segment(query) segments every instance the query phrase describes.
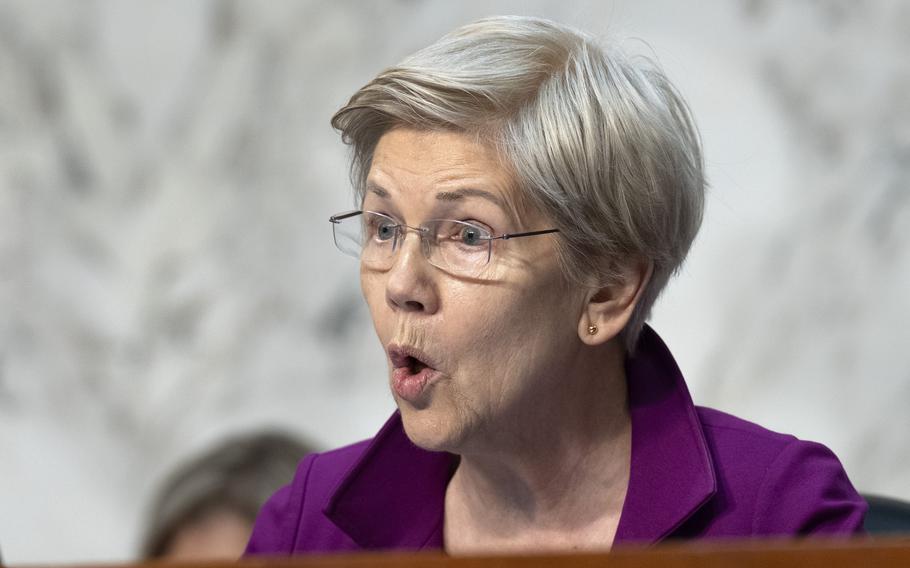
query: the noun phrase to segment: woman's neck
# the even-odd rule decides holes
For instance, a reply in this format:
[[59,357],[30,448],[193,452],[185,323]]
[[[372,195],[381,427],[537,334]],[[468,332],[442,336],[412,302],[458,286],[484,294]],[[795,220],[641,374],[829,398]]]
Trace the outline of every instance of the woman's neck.
[[610,548],[628,487],[631,453],[631,428],[622,351],[605,349],[581,360],[562,388],[519,418],[484,437],[484,446],[467,448],[447,489],[445,507],[445,542],[449,553],[467,553]]

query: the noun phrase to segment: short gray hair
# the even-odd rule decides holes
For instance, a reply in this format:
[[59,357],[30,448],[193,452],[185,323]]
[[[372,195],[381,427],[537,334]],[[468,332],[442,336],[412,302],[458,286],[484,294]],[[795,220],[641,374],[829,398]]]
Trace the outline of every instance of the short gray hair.
[[585,286],[598,286],[619,282],[631,262],[648,262],[654,271],[623,334],[627,350],[631,351],[657,297],[683,262],[701,224],[706,183],[699,136],[686,103],[656,64],[644,57],[631,58],[614,46],[604,49],[590,36],[568,27],[538,18],[505,16],[483,19],[458,29],[378,75],[351,97],[350,101],[333,116],[332,124],[352,148],[352,178],[358,200],[362,200],[374,150],[382,135],[396,127],[458,131],[477,136],[479,140],[494,147],[514,176],[522,203],[537,208],[561,230],[557,244],[561,265],[569,278]]

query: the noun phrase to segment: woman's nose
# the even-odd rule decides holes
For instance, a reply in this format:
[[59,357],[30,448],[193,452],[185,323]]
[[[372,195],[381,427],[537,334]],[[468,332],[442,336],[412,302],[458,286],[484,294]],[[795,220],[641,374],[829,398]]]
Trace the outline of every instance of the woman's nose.
[[412,234],[410,231],[401,236],[394,263],[387,274],[386,291],[387,302],[393,309],[412,312],[435,313],[440,305],[435,278],[436,269],[428,263],[423,250],[424,244],[419,233]]

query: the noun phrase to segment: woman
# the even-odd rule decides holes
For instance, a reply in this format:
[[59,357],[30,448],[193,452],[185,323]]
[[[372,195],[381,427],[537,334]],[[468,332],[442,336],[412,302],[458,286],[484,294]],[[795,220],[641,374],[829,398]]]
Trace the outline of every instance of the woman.
[[141,555],[142,559],[199,560],[236,559],[241,555],[249,538],[257,512],[265,502],[293,473],[300,458],[313,451],[312,447],[285,433],[265,431],[230,438],[204,453],[183,464],[169,476],[158,492],[150,508]]
[[388,355],[390,385],[399,410],[372,440],[304,459],[293,482],[274,496],[259,514],[248,553],[315,552],[372,549],[443,549],[450,553],[601,549],[625,542],[653,542],[672,537],[726,537],[860,532],[865,506],[830,450],[693,404],[672,355],[645,321],[657,296],[684,259],[700,225],[705,184],[698,138],[685,104],[659,70],[603,49],[576,31],[540,19],[504,17],[482,20],[460,29],[381,74],[355,94],[332,120],[353,151],[353,176],[361,209],[331,217],[337,246],[360,259],[362,288],[379,338]]

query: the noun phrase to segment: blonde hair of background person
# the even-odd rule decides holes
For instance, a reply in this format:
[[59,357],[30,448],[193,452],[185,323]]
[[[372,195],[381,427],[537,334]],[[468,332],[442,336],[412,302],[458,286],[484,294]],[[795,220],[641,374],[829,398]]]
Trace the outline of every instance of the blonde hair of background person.
[[256,514],[270,495],[290,481],[299,461],[314,449],[295,437],[279,432],[260,432],[231,437],[180,466],[163,483],[151,505],[141,551],[142,559],[198,560],[235,559],[240,556],[249,537]]
[[294,482],[273,497],[258,518],[248,550],[252,554],[378,549],[442,549],[451,553],[600,549],[626,542],[657,542],[664,539],[856,533],[861,530],[865,507],[836,458],[826,447],[768,430],[715,410],[695,406],[669,350],[645,323],[653,303],[686,256],[701,222],[705,184],[699,139],[686,104],[661,71],[646,58],[633,58],[574,29],[537,18],[495,17],[464,26],[381,73],[353,95],[331,122],[352,149],[352,175],[358,209],[331,217],[336,246],[360,260],[360,282],[379,339],[388,356],[388,380],[399,410],[372,440],[310,457],[301,464]]

